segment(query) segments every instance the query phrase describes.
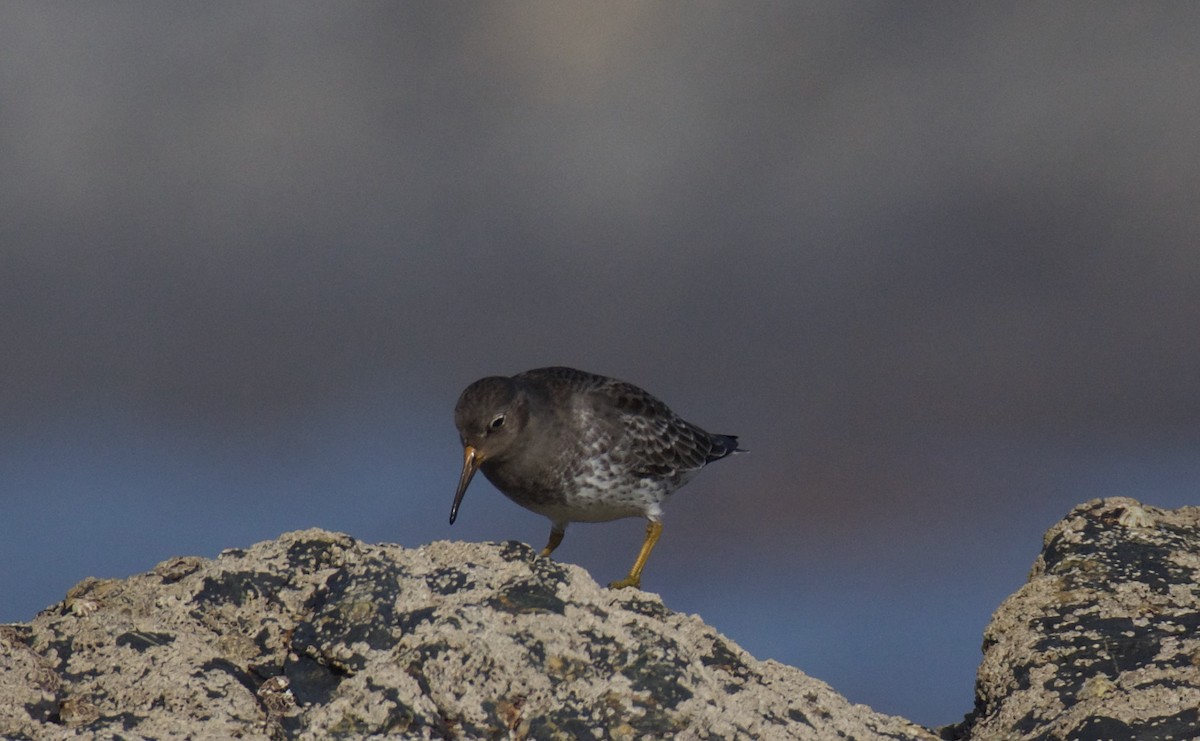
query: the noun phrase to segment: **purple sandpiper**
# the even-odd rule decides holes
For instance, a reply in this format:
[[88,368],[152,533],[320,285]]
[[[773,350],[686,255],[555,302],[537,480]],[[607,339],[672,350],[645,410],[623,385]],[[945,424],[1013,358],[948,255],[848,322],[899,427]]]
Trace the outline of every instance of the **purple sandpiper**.
[[735,436],[711,434],[677,416],[661,401],[640,388],[626,382],[565,367],[533,369],[510,377],[487,377],[474,382],[462,392],[455,409],[455,421],[464,449],[464,462],[449,519],[454,524],[462,499],[475,472],[480,469],[492,484],[514,502],[551,520],[550,539],[540,555],[547,558],[561,542],[569,522],[600,522],[641,515],[648,520],[645,540],[628,576],[609,585],[613,588],[640,587],[643,568],[661,533],[662,503],[708,463],[740,451]]

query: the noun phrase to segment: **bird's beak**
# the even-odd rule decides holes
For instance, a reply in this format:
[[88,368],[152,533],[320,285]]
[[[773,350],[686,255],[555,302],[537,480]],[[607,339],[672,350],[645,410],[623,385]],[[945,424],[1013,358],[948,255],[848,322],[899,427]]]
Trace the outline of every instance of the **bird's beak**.
[[449,520],[450,524],[454,524],[462,500],[470,482],[483,460],[477,449],[470,445],[464,445],[464,461],[459,483],[454,499]]

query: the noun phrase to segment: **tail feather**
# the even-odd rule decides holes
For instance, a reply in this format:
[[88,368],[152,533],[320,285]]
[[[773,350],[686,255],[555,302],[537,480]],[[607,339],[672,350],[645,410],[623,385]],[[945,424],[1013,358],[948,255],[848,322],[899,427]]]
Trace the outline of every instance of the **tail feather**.
[[747,451],[738,447],[738,440],[737,436],[714,434],[710,434],[710,440],[712,444],[712,448],[706,457],[706,463],[721,459],[735,453]]

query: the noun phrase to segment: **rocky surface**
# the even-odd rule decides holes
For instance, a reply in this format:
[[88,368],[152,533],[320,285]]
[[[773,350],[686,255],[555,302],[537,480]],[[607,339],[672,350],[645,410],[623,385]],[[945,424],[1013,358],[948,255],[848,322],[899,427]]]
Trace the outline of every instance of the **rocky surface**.
[[947,738],[1000,739],[1200,739],[1200,506],[1166,512],[1126,498],[1111,498],[1082,504],[1049,531],[1027,584],[1002,604],[984,633],[984,656],[977,678],[976,709],[961,726],[942,731]]
[[406,738],[516,739],[598,738],[933,739],[928,729],[851,704],[823,683],[773,661],[759,662],[695,617],[670,611],[651,593],[602,589],[580,568],[535,558],[525,544],[436,543],[417,549],[363,543],[343,535],[308,529],[212,559],[178,558],[162,563],[151,572],[122,580],[86,580],[28,624],[0,626],[0,736],[7,738],[125,737],[282,739],[353,738],[382,735]]
[[[209,559],[178,558],[126,580],[86,580],[28,624],[0,626],[0,736],[6,739],[92,737],[299,739],[368,737],[475,739],[673,738],[934,739],[930,730],[847,702],[825,684],[779,663],[757,661],[695,617],[672,612],[651,593],[602,589],[580,568],[539,558],[524,544],[435,543],[418,549],[366,544],[338,534],[310,529]],[[1200,737],[1200,507],[1165,512],[1125,498],[1082,504],[1049,531],[1028,583],[1000,606],[986,631],[974,710],[962,723],[939,731],[946,739],[1179,739]]]

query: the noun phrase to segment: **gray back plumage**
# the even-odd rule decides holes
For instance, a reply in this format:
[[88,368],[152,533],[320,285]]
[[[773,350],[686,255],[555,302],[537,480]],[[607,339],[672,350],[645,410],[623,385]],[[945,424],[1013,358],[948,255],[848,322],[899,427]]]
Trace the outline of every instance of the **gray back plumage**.
[[710,433],[678,416],[663,402],[639,387],[623,381],[565,367],[546,367],[519,373],[514,379],[557,387],[564,393],[579,392],[597,395],[597,412],[616,416],[620,428],[626,431],[622,453],[628,457],[626,464],[635,475],[670,480],[684,480],[705,465],[739,451],[737,437]]

